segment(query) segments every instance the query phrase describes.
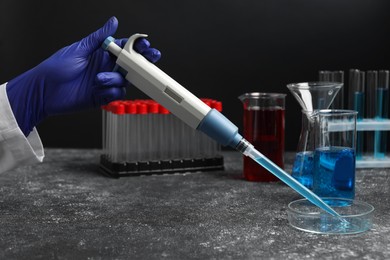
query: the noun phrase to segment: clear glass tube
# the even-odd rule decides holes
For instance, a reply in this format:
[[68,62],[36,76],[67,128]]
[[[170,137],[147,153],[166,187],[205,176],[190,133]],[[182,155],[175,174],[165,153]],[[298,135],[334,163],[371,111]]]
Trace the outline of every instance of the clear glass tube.
[[[378,81],[378,72],[374,70],[370,70],[372,71],[367,71],[366,76],[367,80],[366,91],[366,118],[371,118],[371,119],[375,118],[376,114],[376,94],[378,86],[377,87]],[[373,154],[374,152],[374,144],[375,140],[374,137],[375,133],[372,131],[366,131],[365,134],[365,152],[368,154]]]
[[[334,109],[343,109],[344,107],[344,89],[343,85],[340,89],[331,105],[331,108]],[[333,71],[331,77],[331,81],[336,83],[340,83],[344,85],[344,71]]]
[[106,120],[107,114],[106,107],[102,107],[102,151],[103,155],[106,155],[107,151],[106,150],[106,137],[107,129],[106,131],[107,125],[107,118]]
[[318,74],[318,77],[319,81],[326,82],[331,82],[332,80],[332,72],[330,71],[324,70],[320,70]]
[[[378,83],[376,91],[376,106],[375,119],[379,120],[390,117],[389,116],[389,71],[387,70],[380,70],[378,76]],[[375,158],[380,159],[384,158],[387,150],[387,131],[375,131],[375,135],[374,156]]]
[[[341,88],[335,96],[335,97],[330,107],[333,109],[343,109],[344,107],[344,86],[343,88],[344,82],[344,71],[334,71],[320,70],[318,73],[318,78],[320,82],[331,82],[338,83],[342,84]],[[328,107],[322,107],[324,109]]]
[[[358,112],[357,116],[357,120],[359,121],[363,120],[364,116],[365,116],[364,112],[365,106],[365,72],[355,69],[351,69],[349,75],[349,108]],[[363,155],[364,139],[364,133],[359,131],[357,134],[356,155],[356,159],[361,159]]]

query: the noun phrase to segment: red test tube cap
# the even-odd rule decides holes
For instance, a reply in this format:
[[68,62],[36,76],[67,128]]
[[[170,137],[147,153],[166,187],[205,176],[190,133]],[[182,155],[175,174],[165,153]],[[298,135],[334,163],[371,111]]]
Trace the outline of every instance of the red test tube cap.
[[120,103],[116,103],[118,104],[114,104],[113,107],[112,112],[115,114],[124,114],[125,112],[125,105]]
[[218,101],[213,101],[212,104],[212,108],[213,108],[220,112],[222,111],[222,102]]
[[137,110],[138,114],[147,114],[148,112],[148,108],[146,104],[141,102],[140,102],[138,103],[137,104]]
[[150,102],[148,105],[148,109],[149,113],[156,114],[159,112],[159,107],[158,103],[154,102]]
[[170,114],[170,111],[161,105],[159,105],[159,113],[162,114]]
[[133,102],[127,102],[125,106],[125,110],[126,114],[136,114],[137,112],[137,105]]

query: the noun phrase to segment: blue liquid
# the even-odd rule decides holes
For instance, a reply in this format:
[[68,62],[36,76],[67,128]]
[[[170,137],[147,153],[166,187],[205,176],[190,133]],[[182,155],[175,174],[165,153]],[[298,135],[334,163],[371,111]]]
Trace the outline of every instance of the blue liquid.
[[314,156],[313,186],[313,192],[322,197],[333,197],[353,199],[355,195],[355,152],[352,148],[338,147],[323,148],[316,149]]
[[292,175],[295,179],[306,187],[310,189],[312,189],[313,179],[313,175],[314,157],[313,152],[309,151],[305,152],[303,152],[297,153],[295,159],[292,170]]
[[[364,93],[362,92],[355,92],[354,95],[354,110],[358,111],[357,118],[358,121],[363,119],[364,117],[364,109],[365,105],[364,98]],[[361,159],[363,155],[363,144],[364,146],[363,132],[357,132],[356,149],[356,157],[359,159]]]
[[300,183],[278,166],[266,157],[256,150],[257,149],[252,148],[249,152],[249,156],[258,163],[285,183],[312,203],[334,216],[338,217],[341,221],[345,222],[337,212],[333,209],[318,196]]
[[[389,90],[384,88],[379,88],[377,89],[376,98],[376,119],[379,120],[384,118],[388,118],[389,95]],[[387,133],[384,131],[375,131],[374,148],[374,157],[378,159],[385,158],[385,156],[387,149]]]

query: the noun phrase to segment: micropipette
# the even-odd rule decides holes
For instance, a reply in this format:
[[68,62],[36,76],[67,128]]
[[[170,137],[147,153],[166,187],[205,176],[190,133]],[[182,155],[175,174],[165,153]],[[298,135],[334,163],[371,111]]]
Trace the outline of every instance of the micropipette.
[[108,51],[117,57],[116,63],[118,67],[118,71],[122,73],[126,79],[150,97],[158,102],[176,116],[191,127],[203,132],[222,145],[231,147],[250,157],[277,177],[314,204],[334,216],[341,216],[320,198],[293,178],[287,173],[258,151],[246,140],[238,133],[238,127],[215,109],[211,108],[169,76],[134,50],[133,45],[135,40],[141,37],[148,37],[144,34],[134,34],[128,40],[123,49],[115,43],[114,37],[108,37],[103,43],[102,48]]

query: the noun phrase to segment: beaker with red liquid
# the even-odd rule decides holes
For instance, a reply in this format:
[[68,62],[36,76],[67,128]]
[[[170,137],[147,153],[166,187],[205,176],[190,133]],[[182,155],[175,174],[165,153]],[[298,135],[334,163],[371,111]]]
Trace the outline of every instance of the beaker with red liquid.
[[[238,97],[243,103],[244,110],[243,119],[243,128],[244,138],[252,144],[258,150],[280,167],[284,169],[284,154],[285,132],[285,94],[275,93],[262,93],[255,92],[251,93],[246,93]],[[244,156],[243,165],[243,170],[244,178],[249,181],[264,182],[278,181],[279,179],[269,172],[264,168],[248,157]]]

